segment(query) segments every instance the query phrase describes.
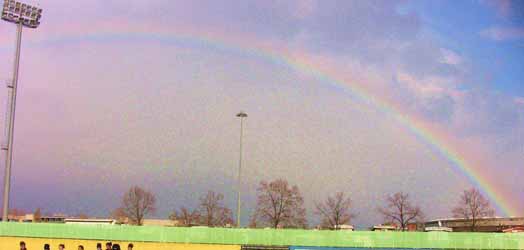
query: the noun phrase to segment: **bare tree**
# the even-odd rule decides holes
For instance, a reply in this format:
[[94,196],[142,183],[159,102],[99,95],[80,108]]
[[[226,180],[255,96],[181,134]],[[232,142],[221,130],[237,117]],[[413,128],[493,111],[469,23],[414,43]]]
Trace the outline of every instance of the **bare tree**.
[[201,224],[212,227],[221,226],[225,226],[228,224],[233,224],[232,214],[231,210],[223,205],[223,195],[210,190],[208,193],[200,198],[200,212]]
[[83,219],[88,219],[89,217],[87,214],[83,213],[79,213],[73,217],[76,217],[74,218]]
[[111,212],[110,217],[112,219],[116,220],[116,222],[120,224],[121,223],[126,223],[127,221],[127,217],[125,213],[124,212],[122,207],[119,207]]
[[329,196],[325,202],[321,203],[315,203],[316,209],[315,213],[321,217],[321,227],[336,230],[340,229],[340,226],[349,223],[352,218],[354,218],[354,215],[350,213],[351,201],[349,197],[345,197],[344,192],[338,192],[333,196]]
[[250,228],[257,228],[259,224],[257,223],[258,217],[258,213],[257,215],[256,210],[251,216],[248,226]]
[[253,222],[253,218],[256,220],[260,220],[261,224],[270,226],[274,228],[284,227],[289,228],[303,228],[307,227],[307,221],[305,217],[306,211],[303,205],[304,202],[297,185],[290,187],[287,181],[283,179],[278,179],[268,183],[262,180],[258,189],[257,206],[252,218],[252,224],[257,224]]
[[378,208],[378,212],[383,215],[385,220],[399,225],[401,230],[404,231],[407,229],[408,224],[419,221],[423,218],[423,214],[419,206],[413,206],[409,200],[409,195],[402,192],[399,192],[392,195],[387,196],[386,201],[386,206],[382,208]]
[[452,211],[453,217],[463,218],[470,221],[471,231],[476,231],[478,226],[477,223],[479,218],[490,216],[494,216],[494,211],[491,207],[489,201],[480,193],[478,189],[472,188],[464,191],[462,195],[459,203]]
[[123,198],[120,212],[128,218],[130,224],[138,225],[142,225],[144,217],[149,214],[155,212],[155,205],[156,199],[154,195],[150,192],[143,189],[137,186],[133,186],[125,193]]
[[27,214],[25,210],[21,209],[13,208],[8,210],[9,212],[8,214],[11,216],[23,216]]
[[172,220],[177,222],[179,226],[189,226],[198,225],[200,220],[200,212],[197,210],[190,211],[190,210],[184,207],[181,207],[180,210],[174,210],[172,214],[168,217]]
[[37,208],[34,213],[33,216],[33,221],[36,222],[40,222],[41,220],[42,215],[41,210],[40,208]]

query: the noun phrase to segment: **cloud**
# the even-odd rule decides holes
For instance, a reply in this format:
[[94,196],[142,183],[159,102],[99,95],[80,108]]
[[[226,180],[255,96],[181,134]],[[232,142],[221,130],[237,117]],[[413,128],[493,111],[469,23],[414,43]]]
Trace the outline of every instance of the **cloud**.
[[404,107],[412,113],[431,121],[436,122],[446,123],[450,121],[454,114],[455,106],[454,91],[456,87],[456,83],[453,78],[447,78],[439,76],[421,77],[417,77],[405,72],[398,73],[393,80],[395,84],[391,91],[396,92],[396,102],[402,103]]
[[491,27],[480,32],[481,36],[492,40],[499,41],[519,40],[524,38],[524,27]]
[[509,17],[512,12],[512,1],[510,0],[485,0],[481,2],[483,3],[490,7],[494,9],[498,16],[505,18]]
[[518,0],[481,0],[481,3],[494,10],[494,11],[499,18],[507,20],[508,19],[512,19],[517,20],[524,17],[524,1]]
[[[185,29],[209,34],[218,30],[221,36],[212,38],[256,48],[263,44],[267,50],[297,56],[299,60],[348,85],[361,87],[379,99],[399,105],[404,112],[444,128],[448,136],[469,142],[482,141],[486,148],[478,153],[496,159],[490,152],[515,145],[523,137],[515,131],[524,126],[519,98],[514,99],[461,84],[466,79],[473,83],[467,57],[429,37],[420,34],[423,24],[415,13],[399,14],[396,10],[402,1],[321,1],[233,1],[165,1],[152,3],[141,1],[99,3],[91,1],[75,3],[79,11],[52,7],[54,1],[47,2],[45,25],[23,38],[31,45],[68,38],[72,40],[56,45],[50,42],[38,48],[24,47],[33,56],[22,61],[24,69],[38,69],[24,76],[21,93],[17,145],[23,148],[18,159],[27,159],[24,171],[37,171],[35,175],[58,172],[62,183],[79,181],[78,166],[94,170],[86,183],[77,184],[79,190],[95,181],[101,191],[110,181],[97,182],[99,173],[108,179],[115,178],[123,190],[132,181],[144,182],[176,186],[171,193],[160,198],[180,202],[176,198],[197,187],[206,188],[205,180],[217,183],[210,185],[226,193],[230,191],[235,175],[231,164],[237,158],[237,122],[233,116],[241,107],[249,112],[246,134],[246,169],[249,183],[255,183],[261,179],[286,176],[294,183],[299,183],[306,194],[318,197],[342,187],[338,183],[350,183],[357,200],[363,200],[360,221],[369,222],[375,216],[366,212],[375,209],[374,200],[389,188],[411,187],[426,183],[446,181],[448,190],[434,197],[432,190],[419,190],[427,203],[449,196],[466,180],[446,171],[449,164],[380,112],[353,99],[328,79],[319,79],[302,72],[297,72],[252,54],[215,48],[212,44],[189,44],[151,36],[147,39],[106,41],[90,40],[89,35],[106,32],[112,34],[140,33],[149,29],[151,33],[174,34]],[[522,162],[508,160],[502,166],[493,161],[492,169],[503,170]],[[446,210],[445,206],[432,206],[429,213]],[[47,166],[31,170],[37,159]],[[398,174],[399,170],[408,171],[410,179]],[[92,202],[91,207],[104,207],[106,203]],[[376,180],[382,184],[369,186],[369,179]],[[521,188],[517,182],[510,182],[510,188]],[[8,33],[0,29],[0,37]],[[6,72],[12,65],[5,63]],[[502,150],[499,157],[508,155]]]
[[462,63],[462,58],[456,53],[448,49],[442,48],[440,50],[442,54],[442,58],[441,58],[440,62],[451,65],[458,65]]
[[[303,0],[298,2],[294,12],[293,11],[293,16],[300,19],[304,19],[312,15],[315,10],[317,7],[317,1],[315,0]],[[289,1],[285,0],[284,2],[288,2]]]
[[503,94],[489,91],[485,89],[476,88],[465,92],[457,101],[459,104],[456,109],[457,114],[454,120],[454,126],[453,130],[464,136],[485,137],[498,137],[495,144],[500,144],[506,140],[500,140],[508,136],[514,137],[519,135],[514,132],[524,126],[524,122],[520,117],[524,110],[515,105],[515,99]]
[[524,97],[515,97],[514,100],[515,103],[519,105],[524,105]]

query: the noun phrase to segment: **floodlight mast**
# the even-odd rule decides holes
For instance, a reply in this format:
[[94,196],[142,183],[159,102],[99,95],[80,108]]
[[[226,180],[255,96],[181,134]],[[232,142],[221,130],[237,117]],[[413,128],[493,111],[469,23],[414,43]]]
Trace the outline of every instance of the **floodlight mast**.
[[242,183],[241,179],[242,161],[242,155],[243,125],[244,118],[247,118],[248,116],[245,112],[241,111],[236,115],[236,116],[240,118],[240,137],[239,164],[238,174],[237,195],[237,227],[240,228],[241,226],[240,222],[241,214],[241,189]]
[[22,29],[24,27],[36,29],[39,26],[42,13],[42,9],[13,0],[4,0],[2,7],[1,19],[13,23],[17,25],[17,33],[14,66],[12,82],[8,83],[7,87],[10,89],[9,102],[8,101],[9,108],[6,119],[7,143],[6,145],[2,145],[2,148],[5,152],[5,166],[4,185],[3,206],[2,221],[8,221],[10,187],[11,175],[12,155],[14,131],[15,112],[19,66],[21,45]]

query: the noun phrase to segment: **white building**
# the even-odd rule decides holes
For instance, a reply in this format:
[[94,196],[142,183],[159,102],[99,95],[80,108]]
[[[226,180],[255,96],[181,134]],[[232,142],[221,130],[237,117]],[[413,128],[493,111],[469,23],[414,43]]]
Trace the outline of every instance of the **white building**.
[[73,224],[92,225],[115,225],[116,223],[116,221],[112,219],[80,219],[72,218],[70,219],[66,219],[64,220],[65,224]]

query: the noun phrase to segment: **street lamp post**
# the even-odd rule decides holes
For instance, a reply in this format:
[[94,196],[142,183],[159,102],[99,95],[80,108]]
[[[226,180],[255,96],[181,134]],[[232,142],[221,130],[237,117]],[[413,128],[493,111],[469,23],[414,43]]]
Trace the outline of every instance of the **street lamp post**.
[[36,28],[39,26],[42,13],[42,9],[13,0],[4,0],[2,8],[1,19],[13,23],[17,25],[17,32],[16,47],[12,82],[8,83],[8,87],[10,90],[9,110],[6,119],[7,145],[2,145],[2,150],[6,151],[5,158],[4,194],[3,199],[3,208],[2,221],[8,221],[9,198],[10,190],[11,171],[14,128],[16,101],[17,87],[20,56],[22,29],[23,27],[32,28]]
[[240,228],[240,224],[241,204],[241,178],[242,158],[242,149],[243,129],[243,121],[247,116],[247,114],[241,111],[236,116],[240,118],[240,141],[239,160],[238,179],[238,183],[237,187],[238,191],[237,196],[237,227]]

